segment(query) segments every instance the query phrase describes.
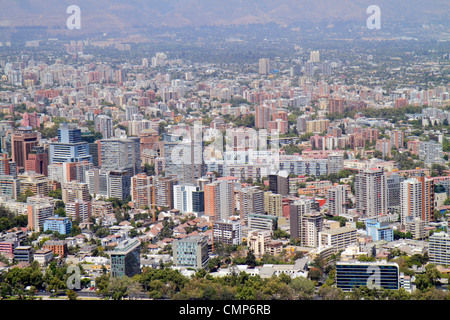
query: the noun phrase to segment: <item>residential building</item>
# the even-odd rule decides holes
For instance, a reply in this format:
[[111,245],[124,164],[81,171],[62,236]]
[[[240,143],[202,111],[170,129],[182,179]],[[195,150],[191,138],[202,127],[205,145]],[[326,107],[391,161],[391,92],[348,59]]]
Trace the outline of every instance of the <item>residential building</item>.
[[278,229],[278,217],[272,215],[262,214],[250,213],[248,216],[248,228],[252,230],[269,230],[274,231]]
[[373,169],[361,170],[355,177],[355,188],[356,208],[357,212],[367,217],[372,217],[387,213],[387,194],[386,177],[383,170],[374,168]]
[[382,222],[378,221],[375,219],[369,219],[365,221],[367,234],[372,237],[372,241],[385,241],[389,242],[394,240],[393,231],[393,229],[389,222]]
[[320,241],[319,246],[323,247],[328,246],[334,246],[336,253],[344,249],[349,245],[356,243],[357,239],[357,229],[355,228],[341,227],[336,229],[324,230],[319,233],[319,237]]
[[43,230],[44,232],[48,230],[55,232],[58,232],[59,234],[66,235],[70,234],[72,226],[72,223],[69,217],[64,217],[54,216],[56,217],[52,217],[45,219],[43,226]]
[[213,239],[214,243],[220,243],[228,245],[240,245],[242,242],[242,228],[241,221],[237,220],[224,220],[220,221],[215,221],[213,224]]

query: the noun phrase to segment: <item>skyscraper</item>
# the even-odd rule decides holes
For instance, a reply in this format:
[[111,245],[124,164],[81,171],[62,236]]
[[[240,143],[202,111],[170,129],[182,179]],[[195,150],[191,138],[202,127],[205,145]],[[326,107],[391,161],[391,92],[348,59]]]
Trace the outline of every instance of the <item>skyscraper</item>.
[[60,124],[58,131],[58,142],[54,142],[50,144],[49,148],[49,152],[50,164],[57,163],[74,162],[87,161],[92,162],[92,156],[89,151],[89,145],[87,142],[83,142],[81,135],[81,130],[75,127],[71,123],[70,125],[64,122]]
[[340,171],[344,169],[344,155],[341,153],[329,153],[327,157],[328,163],[327,161],[328,167],[328,174],[336,174],[340,172]]
[[270,71],[270,60],[266,58],[263,58],[259,59],[259,74],[262,75],[268,75]]
[[31,151],[34,146],[38,145],[39,140],[39,136],[38,132],[31,131],[31,127],[19,127],[16,132],[11,135],[11,139],[12,157],[13,160],[16,164],[18,170],[25,168],[25,163],[28,157],[29,152]]
[[34,171],[37,173],[42,174],[46,176],[48,175],[48,157],[47,153],[44,149],[43,147],[39,146],[34,146],[30,152],[29,152],[27,160],[25,162],[25,171]]
[[362,214],[366,217],[372,217],[384,214],[387,212],[387,192],[386,177],[383,170],[374,168],[361,171],[355,176],[355,188],[356,208],[358,213]]
[[401,182],[400,193],[400,212],[402,225],[405,225],[407,217],[419,218],[423,221],[427,223],[431,222],[434,218],[434,180],[422,176],[408,179]]
[[326,198],[326,202],[328,207],[328,214],[335,216],[339,216],[347,213],[348,196],[347,187],[346,185],[337,185],[327,190]]
[[240,219],[246,223],[249,214],[253,213],[260,214],[264,214],[264,191],[257,187],[248,187],[242,188],[239,192],[239,203]]
[[112,118],[106,115],[99,115],[95,117],[94,121],[94,125],[95,131],[101,132],[102,134],[102,138],[105,139],[111,138],[113,134],[112,128],[113,126],[113,122]]
[[205,185],[204,189],[205,193],[205,215],[209,217],[211,221],[216,221],[220,220],[227,219],[234,213],[235,204],[234,197],[234,181],[227,180],[222,178],[221,180],[217,180],[209,184]]
[[99,145],[99,166],[105,170],[128,170],[132,176],[140,172],[141,167],[140,152],[140,142],[138,137],[129,137],[127,138],[116,138],[102,139],[98,141]]

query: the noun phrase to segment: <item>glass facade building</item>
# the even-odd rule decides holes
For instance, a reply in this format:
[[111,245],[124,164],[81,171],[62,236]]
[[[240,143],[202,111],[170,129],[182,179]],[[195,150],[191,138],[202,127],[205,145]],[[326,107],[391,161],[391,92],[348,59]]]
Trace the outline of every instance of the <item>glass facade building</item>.
[[374,287],[380,287],[384,289],[388,289],[395,290],[399,289],[399,268],[398,264],[394,263],[364,262],[361,262],[336,262],[336,286],[344,291],[350,291],[361,286]]
[[131,277],[139,273],[140,273],[140,245],[138,240],[133,241],[127,240],[118,245],[110,254],[111,262],[111,277],[119,277],[126,276]]

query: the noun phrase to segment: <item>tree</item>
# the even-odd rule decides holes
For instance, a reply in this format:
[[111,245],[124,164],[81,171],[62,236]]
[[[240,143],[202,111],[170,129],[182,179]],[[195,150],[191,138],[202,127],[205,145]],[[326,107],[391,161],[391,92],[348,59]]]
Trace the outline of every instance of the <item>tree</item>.
[[256,258],[252,251],[250,250],[249,250],[246,257],[246,263],[249,267],[253,268],[255,267],[257,263],[256,262]]
[[315,287],[314,282],[304,277],[297,277],[293,279],[289,285],[297,296],[297,298],[303,300],[307,299],[311,299],[313,296],[315,291]]
[[67,289],[66,294],[69,300],[77,300],[78,296],[78,294],[73,290],[68,290]]

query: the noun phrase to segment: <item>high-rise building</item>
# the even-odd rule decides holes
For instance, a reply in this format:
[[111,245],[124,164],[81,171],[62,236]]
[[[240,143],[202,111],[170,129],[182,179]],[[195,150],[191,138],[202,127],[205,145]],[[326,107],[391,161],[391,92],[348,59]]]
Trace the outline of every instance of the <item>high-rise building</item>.
[[181,213],[194,213],[201,216],[204,212],[204,191],[200,190],[200,186],[188,185],[174,185],[174,208],[180,210]]
[[386,179],[387,185],[388,205],[388,209],[392,212],[399,211],[401,202],[400,199],[400,190],[401,182],[404,181],[404,177],[400,175],[397,173],[393,173]]
[[191,184],[195,183],[195,180],[202,177],[206,173],[203,155],[203,142],[194,140],[189,138],[183,138],[183,140],[168,141],[165,136],[164,148],[165,175],[176,177],[180,183]]
[[240,219],[245,222],[247,221],[248,215],[252,213],[259,214],[264,214],[264,191],[256,187],[252,186],[250,187],[244,187],[239,190],[239,203]]
[[386,177],[383,170],[374,168],[373,169],[361,170],[355,177],[355,188],[356,208],[358,213],[362,214],[366,217],[372,217],[387,213],[387,192]]
[[270,60],[266,58],[263,58],[259,59],[259,74],[262,75],[268,75],[270,71]]
[[378,139],[376,142],[375,148],[376,150],[381,152],[383,158],[387,157],[391,157],[391,140],[383,138],[384,139]]
[[15,162],[13,162],[12,158],[8,158],[8,154],[3,153],[5,154],[0,154],[0,175],[9,175],[15,177],[17,177],[17,168]]
[[327,190],[326,197],[326,202],[328,209],[328,214],[335,216],[339,216],[343,215],[347,213],[348,197],[347,185],[337,185]]
[[29,152],[31,151],[33,147],[37,146],[39,141],[39,133],[31,130],[31,127],[19,127],[16,132],[11,135],[12,160],[14,161],[16,165],[18,170],[25,168],[25,161],[27,160]]
[[129,137],[127,138],[115,138],[103,139],[98,141],[99,147],[99,166],[103,169],[108,171],[125,170],[130,171],[130,175],[135,175],[140,172],[141,167],[140,152],[140,142],[138,137]]
[[149,176],[148,177],[145,173],[141,173],[131,177],[131,192],[132,200],[137,208],[143,208],[147,207],[150,208],[156,204],[156,190],[155,186],[153,182],[153,177]]
[[61,123],[58,129],[58,142],[54,142],[49,145],[49,159],[50,164],[56,163],[73,162],[87,161],[92,162],[92,156],[89,151],[89,145],[87,142],[83,142],[81,134],[81,129],[77,128],[73,124],[69,124],[64,122],[65,123]]
[[0,175],[0,197],[5,200],[9,200],[11,199],[16,200],[18,195],[20,194],[21,187],[20,186],[20,180],[14,177],[15,176],[5,175]]
[[273,110],[271,106],[263,105],[256,105],[255,108],[255,127],[259,129],[267,129],[269,126],[269,121],[271,121],[272,115]]
[[174,186],[178,183],[177,179],[169,177],[156,177],[156,204],[159,206],[168,208],[170,210],[174,208]]
[[264,213],[268,213],[267,214],[272,216],[281,217],[283,216],[283,212],[282,201],[283,197],[282,195],[273,193],[269,191],[265,192],[264,193]]
[[319,50],[314,50],[310,52],[310,57],[309,61],[313,63],[319,63],[320,61],[320,54]]
[[235,206],[234,195],[234,181],[224,179],[220,179],[204,186],[205,196],[205,215],[209,217],[210,220],[215,221],[226,219],[233,215]]
[[344,169],[344,157],[343,153],[330,153],[327,155],[328,165],[328,174],[336,174],[340,172],[340,171]]
[[264,214],[260,214],[250,213],[248,216],[248,229],[253,230],[267,230],[276,231],[278,228],[278,218],[280,217]]
[[434,198],[434,180],[421,176],[407,179],[402,182],[400,188],[400,213],[401,221],[403,225],[406,223],[406,218],[410,216],[414,218],[418,218],[428,223],[434,220],[434,209],[435,205]]
[[419,158],[424,161],[425,165],[431,167],[433,163],[434,164],[443,164],[443,153],[442,144],[433,140],[429,140],[431,141],[420,141],[419,144]]
[[48,175],[48,157],[47,153],[44,149],[43,147],[39,146],[34,146],[30,152],[29,152],[27,160],[25,162],[25,171],[33,171],[37,173],[42,174],[46,176]]
[[304,199],[300,199],[290,203],[289,207],[290,213],[289,212],[290,234],[291,238],[298,239],[302,241],[304,226],[303,221],[303,217],[311,213],[311,201]]
[[286,197],[289,193],[289,176],[287,171],[281,171],[277,174],[272,174],[268,175],[269,185],[269,191],[274,192],[272,193],[280,194]]
[[340,98],[334,98],[329,100],[329,113],[336,113],[343,114],[344,110],[344,106],[345,100]]
[[113,132],[112,128],[113,126],[113,122],[112,118],[106,115],[99,115],[95,117],[94,121],[94,125],[95,131],[101,132],[102,134],[102,138],[105,139],[111,138],[113,136]]
[[392,146],[398,149],[404,147],[404,134],[402,130],[393,130],[390,132],[390,136],[391,144]]

